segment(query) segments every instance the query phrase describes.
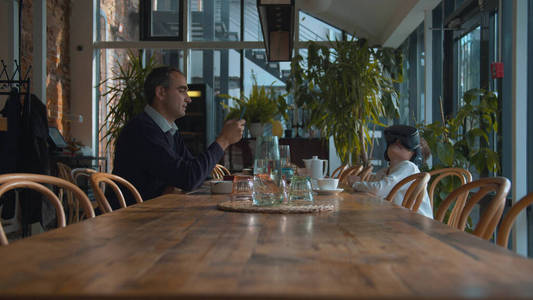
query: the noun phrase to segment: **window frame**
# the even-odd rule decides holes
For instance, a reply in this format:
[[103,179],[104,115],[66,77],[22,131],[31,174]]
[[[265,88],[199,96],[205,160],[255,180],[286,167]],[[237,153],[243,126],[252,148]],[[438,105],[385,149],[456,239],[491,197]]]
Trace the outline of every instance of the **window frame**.
[[184,6],[183,1],[179,1],[179,11],[180,17],[178,21],[179,30],[179,34],[176,36],[152,36],[152,10],[151,8],[152,0],[140,0],[139,7],[139,14],[140,18],[139,39],[141,41],[184,41],[183,28],[184,23],[183,20],[184,12],[183,14]]

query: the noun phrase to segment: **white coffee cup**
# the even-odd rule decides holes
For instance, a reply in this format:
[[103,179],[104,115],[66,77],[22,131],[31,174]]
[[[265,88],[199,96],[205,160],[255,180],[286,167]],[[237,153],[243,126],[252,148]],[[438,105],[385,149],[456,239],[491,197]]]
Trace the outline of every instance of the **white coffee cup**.
[[322,179],[317,179],[317,183],[320,190],[333,190],[337,189],[339,179],[333,178],[320,178]]

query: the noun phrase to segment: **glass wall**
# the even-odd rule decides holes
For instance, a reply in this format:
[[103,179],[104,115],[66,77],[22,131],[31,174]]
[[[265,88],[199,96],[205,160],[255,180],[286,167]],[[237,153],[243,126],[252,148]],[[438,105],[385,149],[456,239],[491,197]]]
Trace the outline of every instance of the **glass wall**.
[[299,15],[299,41],[315,41],[342,40],[342,30],[332,26],[300,10]]
[[[114,70],[118,70],[118,63],[125,64],[128,50],[138,51],[144,49],[141,53],[145,60],[153,56],[157,65],[169,65],[187,71],[188,83],[205,87],[206,134],[208,143],[212,142],[223,125],[225,115],[221,103],[232,105],[232,101],[218,95],[226,94],[236,97],[250,94],[254,75],[259,86],[272,86],[281,94],[285,94],[285,83],[290,73],[290,62],[266,62],[265,49],[251,48],[236,49],[226,42],[263,42],[263,36],[258,16],[257,0],[188,0],[182,4],[179,0],[149,1],[149,37],[164,42],[168,41],[170,48],[174,45],[179,49],[147,49],[145,41],[140,41],[140,33],[146,34],[147,30],[142,28],[146,15],[141,16],[140,7],[144,2],[137,0],[114,1],[110,0],[97,0],[97,41],[136,42],[121,49],[119,44],[114,44],[112,49],[102,49],[98,51],[97,56],[99,62],[95,77],[99,81],[110,79]],[[323,41],[341,39],[346,33],[303,12],[295,12],[299,18],[299,41]],[[98,124],[105,127],[105,117],[108,111],[107,104],[109,100],[99,96]],[[199,41],[210,43],[206,49],[190,49],[186,43]],[[170,41],[175,41],[180,30],[187,33],[183,40],[170,45]],[[108,157],[112,150],[107,152],[101,143],[99,155]],[[179,26],[185,9],[188,21]],[[106,89],[100,88],[99,95],[105,93]],[[292,103],[288,96],[288,104]]]
[[423,121],[424,119],[425,95],[425,57],[424,34],[423,22],[404,42],[400,47],[402,51],[404,59],[403,64],[403,69],[404,75],[403,82],[399,84],[400,97],[399,100],[399,120],[396,121],[400,124],[405,124],[414,125]]
[[124,0],[120,1],[108,0],[99,0],[97,3],[97,15],[96,19],[97,23],[97,41],[138,41],[139,39],[140,20],[139,13],[139,4],[140,0]]
[[207,1],[189,0],[189,26],[188,30],[190,41],[240,41],[241,19],[240,15],[241,9],[241,0],[215,0]]
[[257,0],[244,0],[244,21],[243,19],[244,25],[244,41],[263,41],[263,37],[257,9]]
[[458,57],[457,61],[458,73],[456,86],[457,86],[458,103],[459,107],[463,105],[462,95],[467,91],[471,89],[480,87],[480,34],[481,32],[480,25],[473,30],[469,32],[457,41],[457,49]]

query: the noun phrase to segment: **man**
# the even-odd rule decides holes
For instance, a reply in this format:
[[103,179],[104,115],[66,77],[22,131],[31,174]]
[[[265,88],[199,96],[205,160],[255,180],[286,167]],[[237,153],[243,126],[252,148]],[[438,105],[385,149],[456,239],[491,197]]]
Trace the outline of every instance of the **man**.
[[[226,122],[220,134],[205,152],[195,157],[188,151],[175,123],[177,119],[185,116],[187,105],[192,101],[187,93],[188,89],[185,75],[175,68],[167,67],[160,67],[154,69],[147,77],[144,84],[144,90],[148,103],[143,112],[132,119],[124,128],[118,138],[116,146],[113,173],[124,178],[132,183],[138,189],[144,201],[162,195],[167,188],[175,187],[185,190],[191,190],[200,186],[212,170],[217,162],[223,157],[224,151],[228,146],[239,141],[242,137],[245,120],[230,120]],[[114,209],[119,208],[118,202],[110,199],[110,204]],[[127,197],[127,206],[134,203],[133,197]]]

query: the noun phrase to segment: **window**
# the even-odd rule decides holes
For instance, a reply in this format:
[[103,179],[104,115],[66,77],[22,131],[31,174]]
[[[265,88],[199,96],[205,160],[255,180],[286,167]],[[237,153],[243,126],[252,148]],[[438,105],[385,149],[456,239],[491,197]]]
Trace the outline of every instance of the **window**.
[[342,30],[334,27],[304,12],[300,11],[299,14],[299,41],[319,41],[338,40],[342,40]]
[[106,0],[99,0],[97,3],[97,35],[96,37],[97,41],[134,41],[139,40],[139,29],[140,25],[139,8],[139,0],[127,0],[121,1],[122,5],[116,5],[116,1]]
[[190,26],[188,30],[190,41],[239,41],[241,29],[241,0],[213,0],[207,1],[189,0],[189,22]]
[[244,0],[244,21],[243,19],[244,25],[243,27],[244,31],[244,41],[263,41],[263,38],[261,26],[259,19],[257,8],[257,0]]
[[170,0],[141,0],[141,40],[183,40],[182,35],[182,1]]
[[465,35],[457,41],[457,49],[458,57],[457,62],[458,70],[457,81],[456,86],[457,84],[458,105],[462,107],[462,95],[467,91],[471,89],[480,87],[480,28],[479,26]]
[[422,23],[404,42],[400,47],[404,56],[403,65],[404,76],[403,81],[399,86],[400,95],[399,102],[399,124],[408,124],[413,125],[424,120],[425,92],[425,59],[424,36],[424,27]]

